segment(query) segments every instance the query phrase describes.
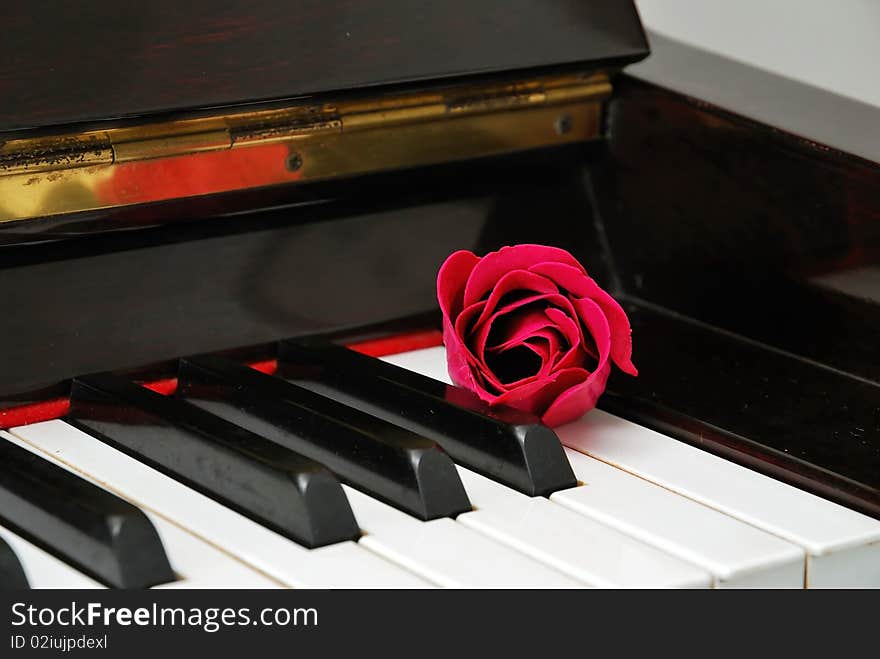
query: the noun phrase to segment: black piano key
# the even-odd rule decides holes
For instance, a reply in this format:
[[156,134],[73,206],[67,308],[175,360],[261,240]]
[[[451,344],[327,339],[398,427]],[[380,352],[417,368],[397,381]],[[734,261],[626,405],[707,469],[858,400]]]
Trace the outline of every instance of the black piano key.
[[311,340],[281,342],[279,350],[279,376],[312,390],[435,440],[457,462],[531,496],[547,495],[555,491],[575,486],[576,480],[558,437],[535,416],[507,408],[491,408],[472,393],[328,342]]
[[0,591],[6,590],[25,589],[29,586],[24,570],[17,556],[11,547],[0,537]]
[[157,532],[144,513],[131,504],[68,471],[9,441],[0,441],[0,523],[21,536],[106,585],[121,588],[143,588],[174,581],[175,577]]
[[324,464],[346,482],[424,520],[456,515],[472,509],[453,462],[434,442],[404,429],[282,380],[215,356],[200,356],[181,360],[178,378],[178,395],[220,416],[291,448]]
[[73,424],[114,447],[254,520],[310,548],[358,538],[360,531],[338,478],[321,465],[265,438],[178,399],[161,395],[120,377],[105,373],[76,378],[73,383],[69,419]]

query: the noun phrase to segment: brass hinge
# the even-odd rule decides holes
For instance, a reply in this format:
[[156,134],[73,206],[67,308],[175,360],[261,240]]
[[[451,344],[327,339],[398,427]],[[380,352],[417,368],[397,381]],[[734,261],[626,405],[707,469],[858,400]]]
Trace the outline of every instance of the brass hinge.
[[599,104],[612,90],[605,74],[531,79],[502,85],[448,87],[442,91],[303,105],[203,117],[46,137],[16,139],[0,143],[0,222],[140,203],[268,185],[315,180],[437,163],[588,139],[598,133]]

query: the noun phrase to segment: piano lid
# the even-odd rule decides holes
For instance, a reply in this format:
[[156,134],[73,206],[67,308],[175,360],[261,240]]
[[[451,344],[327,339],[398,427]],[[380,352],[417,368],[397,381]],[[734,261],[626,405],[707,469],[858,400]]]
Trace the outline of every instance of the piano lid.
[[234,0],[226,2],[161,0],[130,4],[99,0],[82,3],[59,3],[52,0],[11,0],[4,4],[4,28],[0,46],[0,132],[23,129],[291,98],[393,85],[422,86],[429,82],[527,71],[532,75],[568,69],[613,69],[647,56],[648,45],[632,2],[619,0],[445,0],[441,3],[419,0]]

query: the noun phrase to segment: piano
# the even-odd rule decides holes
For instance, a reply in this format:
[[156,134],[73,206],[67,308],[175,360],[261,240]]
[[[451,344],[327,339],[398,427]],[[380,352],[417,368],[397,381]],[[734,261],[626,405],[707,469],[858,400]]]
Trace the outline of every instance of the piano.
[[[728,53],[715,54],[680,3],[639,3],[611,0],[414,1],[409,0],[155,1],[135,7],[95,0],[89,3],[9,2],[0,59],[0,586],[10,588],[829,588],[880,586],[880,153],[870,135],[849,139],[871,106]],[[632,322],[638,378],[613,376],[596,410],[553,431],[529,415],[485,406],[447,378],[435,293],[436,269],[457,248],[485,252],[526,241],[567,248],[622,303]],[[744,11],[756,3],[705,3],[717,11]]]

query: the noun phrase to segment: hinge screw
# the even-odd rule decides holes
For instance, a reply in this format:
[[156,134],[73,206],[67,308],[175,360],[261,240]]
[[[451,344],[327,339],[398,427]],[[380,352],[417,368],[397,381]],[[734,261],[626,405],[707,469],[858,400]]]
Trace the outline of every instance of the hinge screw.
[[298,171],[302,167],[303,163],[302,157],[297,153],[292,153],[288,155],[285,164],[287,169],[293,172]]
[[566,114],[562,114],[555,120],[554,127],[557,134],[562,135],[569,133],[572,129],[573,121],[570,115]]

